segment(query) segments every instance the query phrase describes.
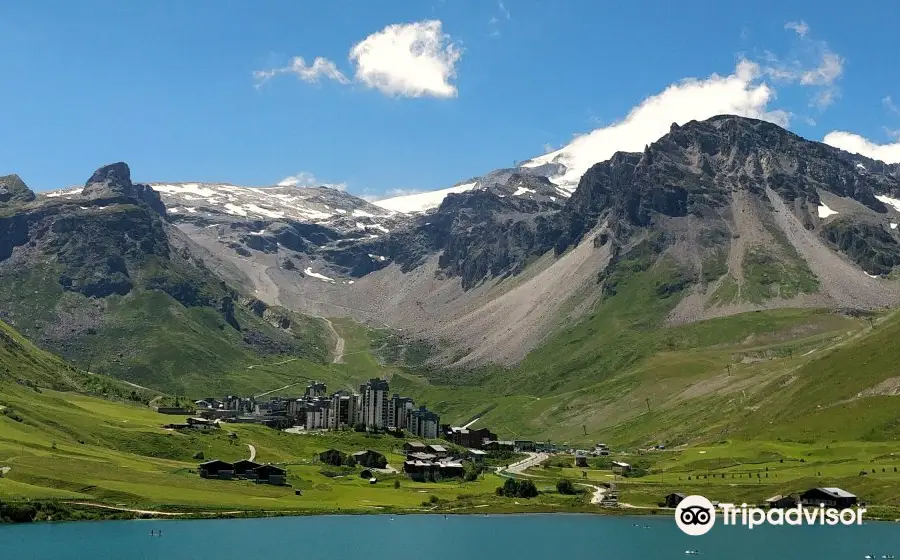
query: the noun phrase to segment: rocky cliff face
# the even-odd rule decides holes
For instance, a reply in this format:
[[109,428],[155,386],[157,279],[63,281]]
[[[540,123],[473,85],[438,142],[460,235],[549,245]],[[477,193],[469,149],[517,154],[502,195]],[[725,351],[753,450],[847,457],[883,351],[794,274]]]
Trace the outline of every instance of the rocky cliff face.
[[[166,220],[167,211],[158,193],[146,185],[132,183],[128,166],[120,162],[97,169],[80,190],[69,191],[63,196],[28,197],[22,181],[5,181],[6,190],[17,194],[0,207],[0,315],[44,347],[74,359],[109,350],[98,346],[145,321],[154,326],[140,336],[152,339],[162,333],[149,331],[170,323],[199,332],[209,328],[208,338],[222,337],[221,328],[234,329],[232,354],[244,351],[305,354],[310,345],[300,344],[288,329],[270,328],[262,321],[244,322],[241,317],[251,317],[235,304],[239,294],[210,270],[191,241]],[[129,355],[142,367],[159,348],[134,346],[134,341],[128,341]],[[184,326],[202,315],[208,319],[193,326]],[[121,362],[109,365],[113,374],[125,365]],[[325,343],[314,353],[320,358]],[[218,319],[209,319],[211,311]]]
[[0,204],[8,204],[30,202],[36,199],[35,193],[28,188],[18,175],[11,175],[0,177]]

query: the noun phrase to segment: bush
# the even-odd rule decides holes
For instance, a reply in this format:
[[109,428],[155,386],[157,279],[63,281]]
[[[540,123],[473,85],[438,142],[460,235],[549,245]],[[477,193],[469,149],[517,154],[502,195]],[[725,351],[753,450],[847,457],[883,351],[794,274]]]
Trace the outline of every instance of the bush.
[[399,479],[395,479],[394,482],[393,487],[394,485],[394,489],[399,489],[400,487],[400,481]]
[[480,473],[478,467],[472,462],[468,461],[464,463],[464,481],[476,481]]
[[571,481],[567,479],[562,479],[557,482],[556,486],[558,493],[566,495],[573,495],[577,493],[577,491]]
[[496,493],[501,496],[507,497],[528,498],[536,497],[539,493],[534,483],[530,480],[519,480],[508,478],[501,487],[497,488]]

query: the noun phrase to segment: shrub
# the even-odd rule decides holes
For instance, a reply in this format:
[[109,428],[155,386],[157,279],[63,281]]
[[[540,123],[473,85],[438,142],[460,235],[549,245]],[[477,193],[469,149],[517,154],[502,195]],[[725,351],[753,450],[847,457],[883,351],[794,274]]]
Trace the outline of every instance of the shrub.
[[501,496],[509,497],[528,498],[536,497],[539,493],[534,483],[530,480],[519,480],[508,478],[501,487],[497,488],[496,493]]
[[558,493],[566,495],[573,495],[577,493],[576,489],[571,481],[567,479],[562,479],[557,482],[556,486]]

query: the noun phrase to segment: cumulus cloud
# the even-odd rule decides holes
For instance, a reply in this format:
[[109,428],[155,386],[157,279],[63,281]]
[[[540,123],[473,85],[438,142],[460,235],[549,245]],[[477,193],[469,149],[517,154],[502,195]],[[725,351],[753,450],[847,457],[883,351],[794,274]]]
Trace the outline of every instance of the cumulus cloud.
[[258,87],[279,74],[293,74],[303,81],[310,83],[317,83],[323,78],[330,79],[342,84],[350,83],[349,79],[338,69],[334,62],[322,57],[316,57],[311,65],[307,65],[303,57],[297,56],[292,59],[290,64],[284,67],[265,70],[255,71],[253,75],[257,82]]
[[798,21],[792,21],[785,23],[784,28],[787,30],[791,30],[797,33],[801,37],[805,37],[809,31],[809,27],[804,20]]
[[[394,24],[368,36],[350,49],[349,59],[355,70],[355,81],[390,96],[451,98],[457,96],[457,89],[453,82],[456,76],[456,65],[463,51],[442,28],[442,22],[436,19],[404,24]],[[307,65],[303,57],[295,57],[289,66],[278,68],[254,71],[257,87],[280,74],[295,74],[305,82],[317,82],[324,77],[342,84],[350,84],[351,80],[329,59],[317,56],[312,65]]]
[[900,163],[900,142],[889,144],[877,144],[857,134],[844,131],[834,131],[829,133],[824,137],[823,142],[834,147],[842,149],[846,151],[889,163]]
[[760,69],[758,64],[742,59],[731,74],[726,76],[714,74],[705,79],[689,78],[669,86],[663,91],[644,100],[632,109],[624,119],[581,136],[564,148],[536,158],[524,165],[531,167],[553,162],[565,164],[567,170],[562,176],[552,178],[557,184],[573,186],[591,165],[609,158],[617,151],[639,151],[668,132],[672,122],[682,125],[691,120],[701,120],[722,114],[733,114],[762,119],[786,126],[790,117],[789,113],[768,108],[769,103],[775,99],[775,91],[765,83],[759,83]]
[[304,172],[298,174],[286,177],[277,183],[277,186],[286,187],[310,187],[321,186],[341,191],[346,191],[347,187],[346,183],[327,183],[319,181],[312,173]]
[[441,97],[456,97],[458,88],[451,83],[456,74],[456,65],[463,51],[442,30],[442,24],[438,19],[412,23],[389,25],[382,30],[369,36],[351,49],[349,58],[355,63],[357,80],[388,95],[414,97],[428,96]]

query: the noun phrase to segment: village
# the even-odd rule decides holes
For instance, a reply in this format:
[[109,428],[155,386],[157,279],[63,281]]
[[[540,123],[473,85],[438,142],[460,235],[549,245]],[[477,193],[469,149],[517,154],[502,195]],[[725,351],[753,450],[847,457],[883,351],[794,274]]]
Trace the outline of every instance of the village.
[[[243,397],[239,396],[210,397],[193,401],[193,408],[159,408],[161,414],[189,414],[184,422],[165,424],[167,429],[204,432],[218,430],[235,423],[253,423],[295,434],[311,434],[335,432],[357,432],[365,434],[391,434],[399,439],[393,455],[403,457],[402,465],[391,465],[384,452],[366,448],[349,451],[332,448],[319,452],[313,461],[325,467],[351,472],[373,485],[383,478],[401,476],[420,483],[436,483],[452,480],[464,481],[483,476],[488,471],[507,477],[539,476],[548,464],[564,465],[574,478],[584,480],[575,484],[595,488],[597,493],[591,503],[603,508],[636,507],[619,501],[619,487],[623,482],[639,481],[644,475],[643,469],[626,461],[628,454],[624,452],[613,453],[607,444],[597,443],[591,448],[578,448],[542,441],[500,439],[490,428],[442,424],[438,414],[424,406],[417,406],[412,398],[391,392],[388,380],[374,378],[361,385],[357,393],[341,389],[330,394],[324,382],[310,382],[300,396]],[[247,480],[259,484],[290,486],[287,469],[280,465],[257,462],[253,453],[250,458],[232,462],[215,458],[201,462],[195,470],[201,478],[224,480]],[[788,508],[798,505],[846,508],[859,504],[857,496],[840,488],[824,487],[772,497],[757,505],[770,508]],[[677,491],[658,498],[658,508],[675,508],[691,492]],[[599,463],[608,471],[612,480],[593,483],[588,475]],[[640,453],[661,453],[667,448],[663,445],[653,445]],[[716,507],[724,508],[732,504],[713,502]],[[522,474],[529,469],[538,469],[530,475]]]

